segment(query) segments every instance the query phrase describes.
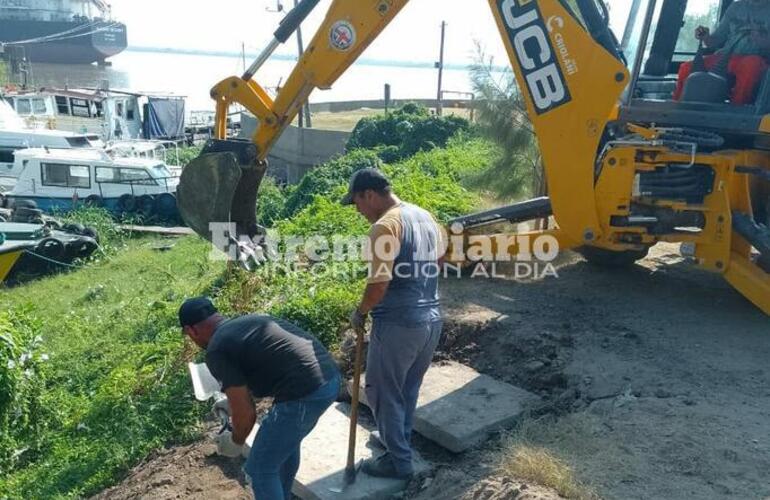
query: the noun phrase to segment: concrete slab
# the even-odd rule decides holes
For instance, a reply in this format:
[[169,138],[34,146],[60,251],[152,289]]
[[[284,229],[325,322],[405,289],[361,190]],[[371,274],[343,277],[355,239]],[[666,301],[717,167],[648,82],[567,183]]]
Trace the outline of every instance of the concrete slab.
[[[426,375],[421,389],[415,416],[414,430],[423,436],[456,453],[464,451],[483,441],[492,433],[511,426],[526,408],[538,401],[539,397],[520,388],[496,380],[489,376],[480,374],[471,368],[456,362],[433,364]],[[363,389],[360,395],[361,402],[368,405]],[[360,386],[365,388],[365,379]]]
[[[342,486],[347,453],[349,425],[349,405],[336,403],[322,417],[313,432],[303,441],[301,465],[292,492],[304,500],[330,500],[387,499],[404,489],[406,485],[405,481],[375,478],[359,472],[356,482],[340,494],[334,491]],[[359,425],[357,429],[356,459],[360,461],[380,454],[382,450],[372,448],[368,445],[370,432]],[[428,472],[430,468],[429,464],[417,456],[414,469],[417,474]],[[256,431],[253,431],[246,443],[252,444]]]

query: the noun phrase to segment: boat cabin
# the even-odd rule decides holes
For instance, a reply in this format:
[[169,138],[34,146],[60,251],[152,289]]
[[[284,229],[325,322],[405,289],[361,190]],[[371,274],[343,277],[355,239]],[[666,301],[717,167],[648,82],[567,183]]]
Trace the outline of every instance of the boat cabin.
[[85,134],[97,134],[105,141],[143,139],[164,139],[175,140],[184,138],[185,103],[182,97],[143,94],[113,90],[91,89],[62,89],[44,88],[34,92],[21,91],[7,94],[3,97],[29,126],[61,130]]
[[117,157],[112,159],[104,150],[78,150],[29,149],[15,152],[17,167],[21,172],[15,186],[6,196],[12,202],[20,199],[33,200],[41,210],[51,212],[71,209],[79,203],[101,206],[115,213],[139,211],[146,215],[158,212],[172,212],[176,211],[175,192],[179,179],[172,174],[163,162],[153,159]]

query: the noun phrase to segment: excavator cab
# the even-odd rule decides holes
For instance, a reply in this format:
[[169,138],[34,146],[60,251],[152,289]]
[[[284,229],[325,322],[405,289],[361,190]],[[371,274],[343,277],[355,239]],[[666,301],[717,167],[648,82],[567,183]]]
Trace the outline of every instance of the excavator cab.
[[[620,40],[619,50],[627,58],[631,72],[631,84],[622,96],[618,120],[620,124],[640,124],[679,130],[702,151],[721,149],[753,150],[770,151],[770,72],[766,71],[754,86],[752,99],[740,104],[730,101],[730,91],[736,84],[736,76],[727,71],[730,47],[724,47],[719,51],[699,45],[694,33],[697,26],[707,26],[713,32],[734,0],[622,0],[612,2],[614,15],[610,15],[609,24]],[[770,227],[770,175],[756,166],[742,168],[755,172],[749,178],[752,212],[757,223]],[[692,73],[681,83],[684,91],[678,100],[674,100],[681,64],[692,63]],[[704,68],[702,58],[710,55],[718,61],[717,68]],[[761,73],[763,68],[753,68]]]

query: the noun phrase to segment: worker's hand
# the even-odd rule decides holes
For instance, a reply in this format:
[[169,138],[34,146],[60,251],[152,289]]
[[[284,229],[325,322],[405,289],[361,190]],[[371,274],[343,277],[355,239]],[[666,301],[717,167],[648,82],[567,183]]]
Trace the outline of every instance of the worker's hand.
[[232,433],[229,431],[224,431],[216,436],[215,441],[217,444],[217,454],[224,456],[233,458],[243,456],[244,450],[243,451],[244,445],[237,445],[232,439]]
[[230,408],[229,401],[226,396],[222,395],[221,397],[216,400],[214,404],[212,409],[212,413],[223,422],[223,424],[228,423],[231,413]]
[[356,331],[365,328],[365,326],[367,315],[363,314],[356,308],[351,314],[349,320],[351,325]]
[[710,29],[704,26],[700,26],[695,29],[695,37],[697,40],[704,41],[704,42],[709,38],[710,34]]

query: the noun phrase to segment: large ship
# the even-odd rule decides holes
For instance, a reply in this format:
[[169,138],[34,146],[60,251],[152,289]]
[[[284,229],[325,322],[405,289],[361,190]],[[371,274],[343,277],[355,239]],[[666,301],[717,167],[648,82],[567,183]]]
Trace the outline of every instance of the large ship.
[[111,7],[101,0],[0,0],[0,46],[6,51],[13,51],[16,57],[21,57],[32,63],[43,62],[69,64],[87,64],[94,63],[105,64],[106,59],[123,51],[127,45],[127,30],[125,25],[111,19]]

